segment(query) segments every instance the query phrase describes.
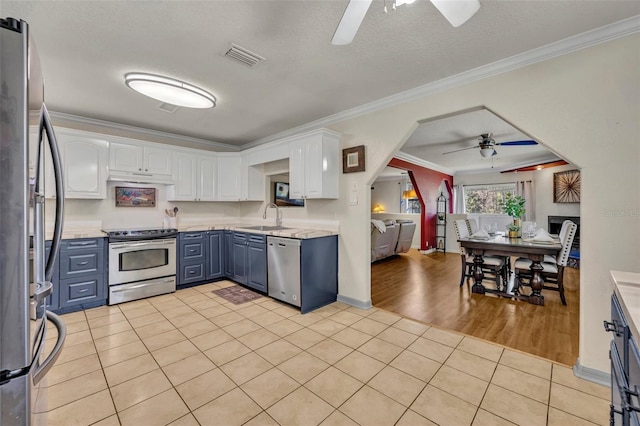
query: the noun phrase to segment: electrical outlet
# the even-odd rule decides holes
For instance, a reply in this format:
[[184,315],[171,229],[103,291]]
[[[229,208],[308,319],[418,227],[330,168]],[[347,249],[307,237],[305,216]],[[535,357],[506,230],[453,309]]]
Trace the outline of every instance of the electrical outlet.
[[352,194],[349,201],[349,205],[353,206],[358,205],[358,198],[356,194]]

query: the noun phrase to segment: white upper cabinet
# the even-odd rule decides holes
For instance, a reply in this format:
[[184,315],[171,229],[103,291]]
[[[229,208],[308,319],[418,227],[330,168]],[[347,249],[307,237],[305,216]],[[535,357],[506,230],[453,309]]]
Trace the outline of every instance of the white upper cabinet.
[[173,176],[173,150],[167,148],[163,148],[147,145],[133,141],[129,143],[115,142],[111,141],[109,149],[109,170],[111,179],[167,183],[171,183]]
[[241,201],[264,201],[265,189],[265,177],[263,164],[253,165],[249,165],[249,160],[247,155],[242,155],[241,180]]
[[340,160],[339,155],[339,134],[325,129],[311,132],[298,136],[291,140],[289,164],[290,170],[290,197],[297,199],[303,198],[310,199],[337,199],[339,191],[338,182]]
[[231,153],[220,153],[218,156],[218,170],[217,174],[218,178],[218,194],[217,199],[220,201],[242,201],[242,180],[241,176],[242,162],[241,154]]
[[215,201],[217,188],[217,159],[215,154],[201,151],[197,152],[180,152],[176,151],[174,154],[174,177],[175,185],[170,185],[167,190],[167,197],[169,201]]
[[[108,156],[108,144],[106,140],[82,134],[76,134],[72,131],[58,130],[56,134],[60,150],[63,172],[65,193],[65,198],[92,199],[106,199],[107,166]],[[47,182],[47,187],[51,184]],[[52,180],[49,176],[48,181]]]

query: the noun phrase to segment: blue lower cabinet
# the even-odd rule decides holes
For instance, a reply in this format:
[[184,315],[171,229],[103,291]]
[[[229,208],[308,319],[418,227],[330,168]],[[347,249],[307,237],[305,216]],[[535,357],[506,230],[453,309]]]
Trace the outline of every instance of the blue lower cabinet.
[[208,251],[207,256],[206,278],[209,280],[221,278],[225,276],[224,265],[224,231],[207,231],[207,247]]
[[224,252],[223,248],[224,235],[224,231],[202,231],[200,232],[184,232],[179,234],[178,239],[179,249],[177,263],[178,267],[177,276],[177,285],[182,286],[198,284],[202,284],[211,280],[218,279],[224,277]]
[[231,250],[232,260],[231,266],[232,270],[231,279],[241,284],[262,292],[267,292],[267,268],[266,239],[266,235],[238,232],[234,232],[232,240]]
[[300,255],[300,267],[301,275],[300,280],[301,290],[301,311],[303,314],[336,301],[338,289],[338,242],[337,235],[317,238],[302,240]]
[[60,313],[70,312],[75,310],[100,306],[106,304],[108,280],[106,263],[107,253],[107,245],[104,238],[67,239],[62,241],[59,255],[58,276],[58,285],[54,287],[57,308],[52,309]]
[[262,241],[250,241],[247,245],[247,250],[246,254],[247,260],[247,280],[246,285],[261,292],[267,292],[267,263],[266,240],[262,238]]
[[233,263],[234,259],[233,254],[233,243],[234,231],[228,230],[224,230],[224,253],[223,258],[224,272],[224,276],[228,278],[233,278]]

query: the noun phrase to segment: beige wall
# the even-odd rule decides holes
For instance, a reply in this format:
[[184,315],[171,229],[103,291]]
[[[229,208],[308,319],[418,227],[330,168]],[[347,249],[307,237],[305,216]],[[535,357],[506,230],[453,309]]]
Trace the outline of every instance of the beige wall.
[[343,133],[341,148],[363,144],[367,146],[367,172],[341,175],[341,200],[346,200],[355,191],[361,201],[356,207],[343,202],[333,204],[336,217],[341,223],[339,270],[339,291],[341,296],[365,304],[370,303],[369,223],[361,218],[369,217],[371,183],[417,126],[418,121],[483,105],[497,113],[581,169],[582,173],[581,234],[582,249],[581,280],[580,362],[584,367],[608,372],[608,344],[611,338],[603,331],[602,321],[609,317],[609,299],[611,292],[609,273],[611,269],[640,271],[640,216],[639,165],[640,161],[640,98],[640,57],[639,53],[640,35],[634,35],[496,76],[430,96],[335,124],[332,128]]

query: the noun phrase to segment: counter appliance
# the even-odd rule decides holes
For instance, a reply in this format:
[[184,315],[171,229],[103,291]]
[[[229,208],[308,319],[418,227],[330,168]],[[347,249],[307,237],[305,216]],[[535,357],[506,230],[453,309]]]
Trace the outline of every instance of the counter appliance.
[[[66,334],[64,322],[56,315],[46,310],[46,298],[54,290],[51,281],[61,242],[64,197],[60,158],[54,133],[44,102],[44,89],[38,54],[31,38],[28,23],[9,18],[0,20],[0,183],[0,301],[0,425],[30,425],[33,419],[35,387],[59,357]],[[45,255],[44,198],[43,168],[45,153],[45,139],[51,153],[56,189],[56,214],[50,253]],[[47,329],[46,321],[52,321],[58,333],[54,347],[48,355],[43,353]],[[33,231],[33,286],[29,278],[29,252],[31,227]],[[33,302],[36,319],[30,320],[30,306]],[[38,396],[46,394],[46,387],[38,389]],[[35,176],[30,176],[30,163]]]
[[269,296],[293,305],[299,307],[301,306],[301,279],[300,258],[301,240],[288,238],[272,237],[267,237],[267,252],[268,292]]

